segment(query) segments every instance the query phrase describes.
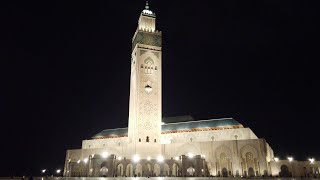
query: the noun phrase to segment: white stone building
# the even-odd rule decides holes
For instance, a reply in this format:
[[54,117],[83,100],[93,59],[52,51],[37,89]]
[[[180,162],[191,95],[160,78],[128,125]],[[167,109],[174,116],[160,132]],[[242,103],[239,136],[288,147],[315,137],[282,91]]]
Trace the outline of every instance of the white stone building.
[[202,120],[195,120],[190,116],[185,116],[169,118],[162,118],[162,71],[161,32],[156,30],[156,16],[149,8],[148,3],[140,16],[137,29],[132,40],[129,116],[128,128],[110,129],[105,130],[95,135],[89,140],[83,140],[81,149],[67,150],[64,172],[64,176],[194,176],[271,176],[299,176],[318,175],[320,162],[275,161],[274,152],[265,139],[257,137],[251,129],[230,118]]

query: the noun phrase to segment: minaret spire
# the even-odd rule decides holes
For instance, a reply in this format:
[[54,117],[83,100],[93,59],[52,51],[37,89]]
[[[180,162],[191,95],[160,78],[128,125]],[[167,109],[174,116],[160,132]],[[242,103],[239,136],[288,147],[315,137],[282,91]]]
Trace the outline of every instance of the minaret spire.
[[148,10],[149,10],[149,5],[148,0],[146,2],[145,9]]
[[150,9],[148,0],[146,0],[146,2],[144,10],[143,9],[142,13],[149,16],[155,16],[155,15]]

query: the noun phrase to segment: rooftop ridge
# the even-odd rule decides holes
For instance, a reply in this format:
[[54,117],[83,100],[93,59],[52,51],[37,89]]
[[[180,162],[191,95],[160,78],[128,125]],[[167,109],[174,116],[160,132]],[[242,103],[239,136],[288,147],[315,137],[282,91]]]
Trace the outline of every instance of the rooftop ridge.
[[162,125],[176,124],[184,123],[199,122],[211,121],[215,120],[213,121],[217,121],[229,119],[235,120],[234,119],[230,117],[228,118],[223,118],[215,119],[201,120],[187,121],[178,122],[170,123],[166,123]]
[[120,128],[108,129],[104,129],[103,131],[113,130],[124,129],[128,129],[128,127],[124,128]]

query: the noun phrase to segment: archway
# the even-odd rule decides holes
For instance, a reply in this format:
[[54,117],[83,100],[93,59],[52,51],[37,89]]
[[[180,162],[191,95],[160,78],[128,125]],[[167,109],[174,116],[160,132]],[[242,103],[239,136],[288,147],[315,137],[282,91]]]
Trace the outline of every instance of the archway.
[[139,177],[143,176],[142,175],[142,166],[139,162],[136,166],[135,171],[135,175]]
[[312,177],[314,172],[313,171],[313,167],[309,167],[309,176]]
[[132,164],[128,164],[126,168],[126,177],[132,177],[133,175],[133,168]]
[[251,167],[249,167],[248,170],[248,176],[250,177],[254,177],[255,176],[254,169]]
[[145,175],[149,177],[150,176],[152,176],[151,171],[152,173],[151,169],[151,165],[149,164],[147,164],[146,168]]
[[255,174],[253,167],[255,167],[255,165],[253,153],[249,152],[248,151],[245,155],[245,158],[247,159],[245,159],[247,167],[248,167],[248,171],[247,173],[248,177],[252,177],[256,175]]
[[189,167],[187,170],[188,177],[189,176],[194,176],[195,170],[193,167]]
[[159,164],[155,164],[154,167],[154,175],[156,176],[160,176],[160,165]]
[[170,169],[168,164],[164,164],[164,171],[163,175],[165,176],[169,176],[169,173]]
[[239,171],[240,170],[236,170],[236,177],[239,177],[240,176]]
[[307,177],[307,171],[306,167],[303,167],[303,176],[306,177]]
[[123,170],[123,164],[119,164],[117,167],[117,174],[115,175],[122,177],[123,175],[124,168]]
[[105,177],[107,177],[108,169],[108,168],[104,166],[100,168],[100,176]]
[[222,171],[221,172],[223,177],[228,177],[228,172],[226,168],[222,168]]
[[172,176],[177,177],[178,177],[178,172],[179,168],[177,164],[175,162],[172,167]]
[[281,178],[282,177],[291,177],[291,172],[289,170],[288,166],[284,165],[282,165],[280,169],[281,170],[279,174]]

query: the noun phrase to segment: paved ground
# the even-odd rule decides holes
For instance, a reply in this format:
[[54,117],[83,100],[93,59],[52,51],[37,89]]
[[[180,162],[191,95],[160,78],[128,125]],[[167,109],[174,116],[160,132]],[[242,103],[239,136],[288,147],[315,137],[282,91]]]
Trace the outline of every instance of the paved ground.
[[[238,180],[250,180],[250,179],[254,180],[259,179],[263,179],[261,178],[224,178],[216,177],[212,178],[204,177],[189,177],[185,178],[181,177],[152,177],[148,178],[144,177],[136,177],[138,178],[130,177],[118,177],[120,178],[114,177],[106,178],[98,177],[92,178],[94,177],[87,178],[89,177],[47,177],[49,178],[34,177],[33,180],[229,180],[233,179]],[[301,178],[262,178],[265,180],[300,180]],[[0,177],[1,180],[22,180],[22,178],[15,177],[14,179],[10,178],[3,177]],[[311,180],[314,178],[302,178],[304,180]],[[24,180],[29,180],[28,176],[27,178],[26,176]]]

